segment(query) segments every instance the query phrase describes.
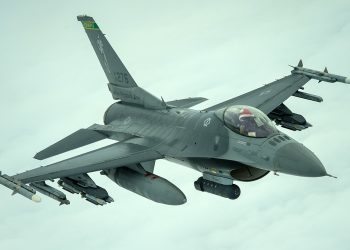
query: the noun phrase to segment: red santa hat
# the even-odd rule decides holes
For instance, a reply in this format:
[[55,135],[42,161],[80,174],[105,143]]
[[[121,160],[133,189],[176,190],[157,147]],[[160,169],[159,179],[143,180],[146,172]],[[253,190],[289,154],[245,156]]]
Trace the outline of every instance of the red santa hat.
[[254,117],[254,116],[251,111],[247,108],[246,107],[242,109],[241,109],[239,117],[239,119],[246,117]]

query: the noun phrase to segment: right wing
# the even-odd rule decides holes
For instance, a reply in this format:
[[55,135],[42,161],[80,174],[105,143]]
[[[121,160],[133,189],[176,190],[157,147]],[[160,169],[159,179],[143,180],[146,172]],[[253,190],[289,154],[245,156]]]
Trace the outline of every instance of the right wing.
[[293,69],[290,75],[244,94],[213,106],[206,109],[206,111],[216,110],[233,105],[245,105],[254,107],[259,109],[267,115],[278,107],[291,96],[295,96],[301,98],[321,102],[322,98],[314,95],[299,91],[309,80],[314,79],[326,82],[341,82],[350,84],[350,78],[333,74],[330,74],[326,67],[323,72],[302,67],[304,66],[301,59],[297,66],[291,66]]
[[261,87],[234,98],[228,100],[206,109],[206,111],[216,110],[222,108],[234,105],[245,105],[254,107],[259,109],[266,114],[268,114],[282,103],[296,92],[305,84],[311,79],[303,75],[292,74]]
[[151,161],[163,158],[163,156],[154,149],[157,144],[155,142],[142,138],[135,138],[110,145],[84,154],[49,165],[41,167],[18,174],[13,176],[13,178],[24,183],[30,183],[77,175],[113,168],[144,162]]
[[290,96],[294,96],[300,98],[318,102],[322,102],[323,101],[322,97],[304,92],[299,90],[311,79],[327,82],[341,82],[350,84],[350,78],[334,74],[330,74],[326,67],[323,72],[306,68],[304,68],[301,59],[298,65],[293,67],[291,74],[281,79],[275,81],[259,88],[234,98],[228,100],[206,109],[206,111],[212,111],[234,105],[245,105],[257,108],[269,116],[270,119],[275,121],[278,125],[291,130],[302,130],[311,126],[302,115],[292,112],[283,102],[287,100]]
[[97,24],[91,16],[82,15],[77,17],[77,20],[82,22],[82,24],[95,51],[97,56],[109,82],[108,85],[110,91],[114,99],[119,99],[124,102],[128,103],[137,104],[150,109],[165,109],[166,106],[164,102],[138,86],[112,47],[107,40],[105,36],[101,31]]

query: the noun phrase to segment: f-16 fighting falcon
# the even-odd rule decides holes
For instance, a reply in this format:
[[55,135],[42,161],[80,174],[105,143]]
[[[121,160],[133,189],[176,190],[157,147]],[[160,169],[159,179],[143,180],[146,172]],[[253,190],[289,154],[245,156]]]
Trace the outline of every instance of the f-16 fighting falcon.
[[115,101],[104,113],[104,124],[94,124],[87,128],[79,130],[36,154],[33,158],[42,160],[105,139],[115,140],[114,144],[68,159],[11,176],[0,173],[0,184],[36,202],[40,201],[37,191],[63,204],[70,204],[65,193],[47,184],[47,180],[57,180],[58,185],[68,192],[79,194],[88,201],[97,205],[103,205],[114,201],[105,189],[96,184],[89,174],[98,171],[120,186],[155,202],[171,205],[180,205],[186,203],[186,197],[180,189],[170,182],[154,173],[155,162],[159,159],[165,159],[191,168],[199,172],[200,176],[193,184],[197,190],[232,199],[240,197],[240,189],[235,183],[240,181],[247,182],[258,180],[271,172],[307,177],[315,177],[330,176],[321,162],[313,152],[276,128],[276,125],[295,131],[305,130],[312,125],[301,115],[293,112],[283,103],[292,96],[318,102],[323,102],[321,97],[302,91],[305,84],[312,79],[325,82],[341,82],[350,84],[350,78],[328,73],[327,67],[323,72],[309,69],[304,67],[301,60],[297,66],[292,66],[291,74],[252,91],[200,111],[189,108],[208,99],[200,97],[176,100],[167,102],[152,95],[137,84],[111,46],[92,17],[82,15],[77,17],[83,26],[108,80],[108,87]]

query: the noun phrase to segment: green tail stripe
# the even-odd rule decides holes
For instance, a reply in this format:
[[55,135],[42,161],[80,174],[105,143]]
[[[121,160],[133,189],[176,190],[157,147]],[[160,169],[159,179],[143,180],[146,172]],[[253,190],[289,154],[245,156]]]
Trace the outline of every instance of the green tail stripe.
[[82,22],[85,29],[88,30],[99,30],[99,28],[97,24],[93,21],[84,21]]

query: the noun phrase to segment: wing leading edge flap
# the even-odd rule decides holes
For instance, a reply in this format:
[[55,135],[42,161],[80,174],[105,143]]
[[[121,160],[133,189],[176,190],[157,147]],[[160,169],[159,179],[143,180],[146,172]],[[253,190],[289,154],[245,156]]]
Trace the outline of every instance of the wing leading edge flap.
[[157,143],[144,138],[134,138],[126,141],[113,144],[69,159],[31,170],[13,176],[14,178],[23,182],[24,183],[28,183],[70,176],[102,170],[112,168],[124,166],[141,162],[156,160],[164,157],[154,149]]

